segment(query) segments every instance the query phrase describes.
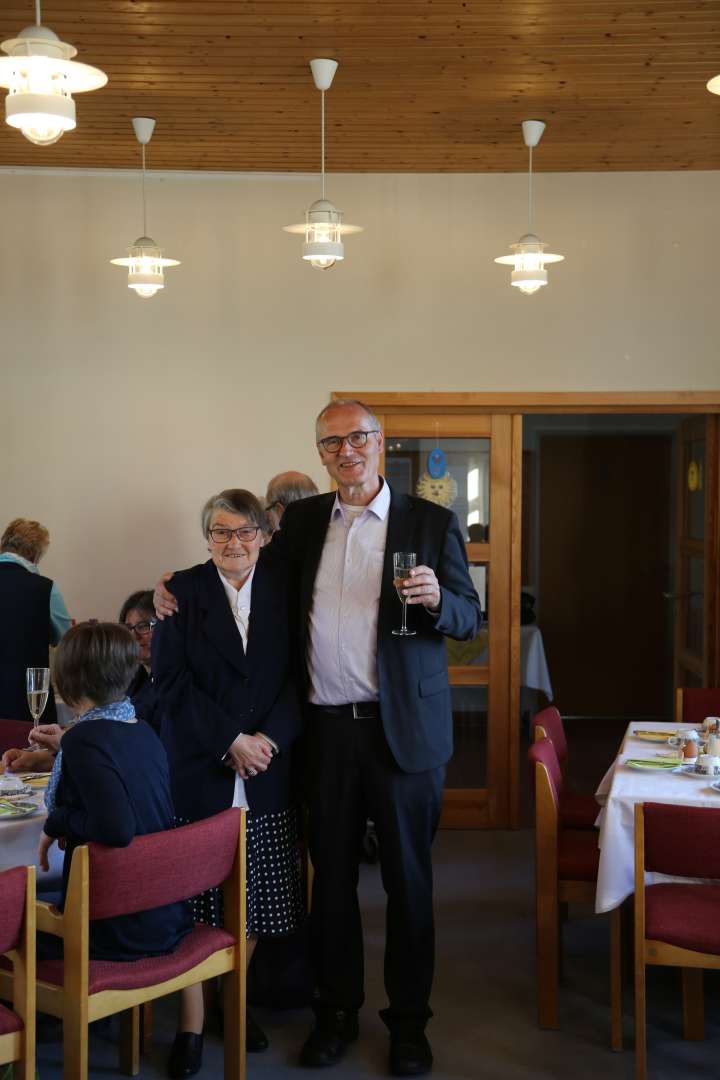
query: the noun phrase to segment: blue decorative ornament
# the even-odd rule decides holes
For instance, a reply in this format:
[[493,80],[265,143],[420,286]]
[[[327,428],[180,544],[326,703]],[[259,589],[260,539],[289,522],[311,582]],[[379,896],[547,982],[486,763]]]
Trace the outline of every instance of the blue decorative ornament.
[[435,479],[439,479],[445,475],[447,468],[445,454],[439,447],[432,450],[428,456],[427,470],[431,478]]

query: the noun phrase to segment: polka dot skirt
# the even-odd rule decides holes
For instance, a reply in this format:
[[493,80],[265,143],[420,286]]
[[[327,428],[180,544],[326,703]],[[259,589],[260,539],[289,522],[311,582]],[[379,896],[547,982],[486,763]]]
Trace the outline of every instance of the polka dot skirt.
[[[246,817],[246,858],[247,880],[246,898],[247,918],[247,934],[268,937],[289,935],[294,932],[303,918],[304,910],[298,841],[296,808],[291,807],[278,812],[258,815],[248,811]],[[223,898],[221,888],[212,888],[190,900],[194,921],[213,926],[221,926],[223,922]],[[176,818],[178,825],[189,824],[186,819]]]

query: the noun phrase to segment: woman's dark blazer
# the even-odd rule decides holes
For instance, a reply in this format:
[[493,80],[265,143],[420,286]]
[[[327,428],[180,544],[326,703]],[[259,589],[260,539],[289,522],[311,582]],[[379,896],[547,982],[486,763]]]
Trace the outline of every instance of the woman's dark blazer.
[[193,821],[220,812],[232,804],[235,772],[222,761],[237,734],[261,731],[277,744],[280,750],[266,772],[244,781],[249,808],[256,814],[278,811],[289,804],[290,748],[301,728],[301,717],[295,685],[290,675],[289,639],[285,577],[279,569],[256,565],[253,579],[247,656],[215,564],[210,561],[173,575],[168,586],[179,602],[179,612],[156,626],[152,644],[152,678],[161,702],[162,713],[161,736],[169,758],[173,798],[178,816]]

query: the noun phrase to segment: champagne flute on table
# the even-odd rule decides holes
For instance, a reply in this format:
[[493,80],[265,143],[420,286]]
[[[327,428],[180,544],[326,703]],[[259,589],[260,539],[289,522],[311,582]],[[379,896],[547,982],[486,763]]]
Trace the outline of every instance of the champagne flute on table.
[[407,628],[407,598],[402,595],[402,588],[411,575],[411,571],[416,565],[416,553],[404,552],[394,552],[393,557],[394,583],[402,606],[402,623],[401,628],[392,630],[393,636],[416,636],[416,631]]
[[[49,695],[50,683],[50,669],[46,667],[37,668],[29,666],[26,670],[26,689],[28,706],[36,726],[45,709]],[[30,737],[28,745],[34,749],[39,749]]]

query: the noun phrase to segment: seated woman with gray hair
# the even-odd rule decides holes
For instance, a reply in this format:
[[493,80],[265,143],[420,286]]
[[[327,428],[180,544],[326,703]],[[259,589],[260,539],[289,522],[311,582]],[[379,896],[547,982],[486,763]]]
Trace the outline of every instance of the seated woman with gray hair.
[[[228,489],[208,499],[200,518],[210,560],[171,576],[168,586],[178,602],[178,613],[157,625],[153,640],[153,676],[163,711],[162,738],[168,752],[175,809],[180,823],[199,820],[234,806],[247,806],[247,908],[250,957],[257,937],[287,936],[297,928],[303,914],[295,812],[290,796],[290,751],[301,727],[301,713],[291,670],[286,587],[283,573],[257,561],[270,529],[265,513],[256,497],[244,489]],[[170,1076],[188,1076],[200,1070],[204,1011],[199,987],[183,994],[180,1030],[169,1063]],[[222,921],[221,896],[213,889],[194,900],[195,920],[217,925]],[[247,1049],[260,1050],[268,1046],[266,1036],[248,1016]]]

